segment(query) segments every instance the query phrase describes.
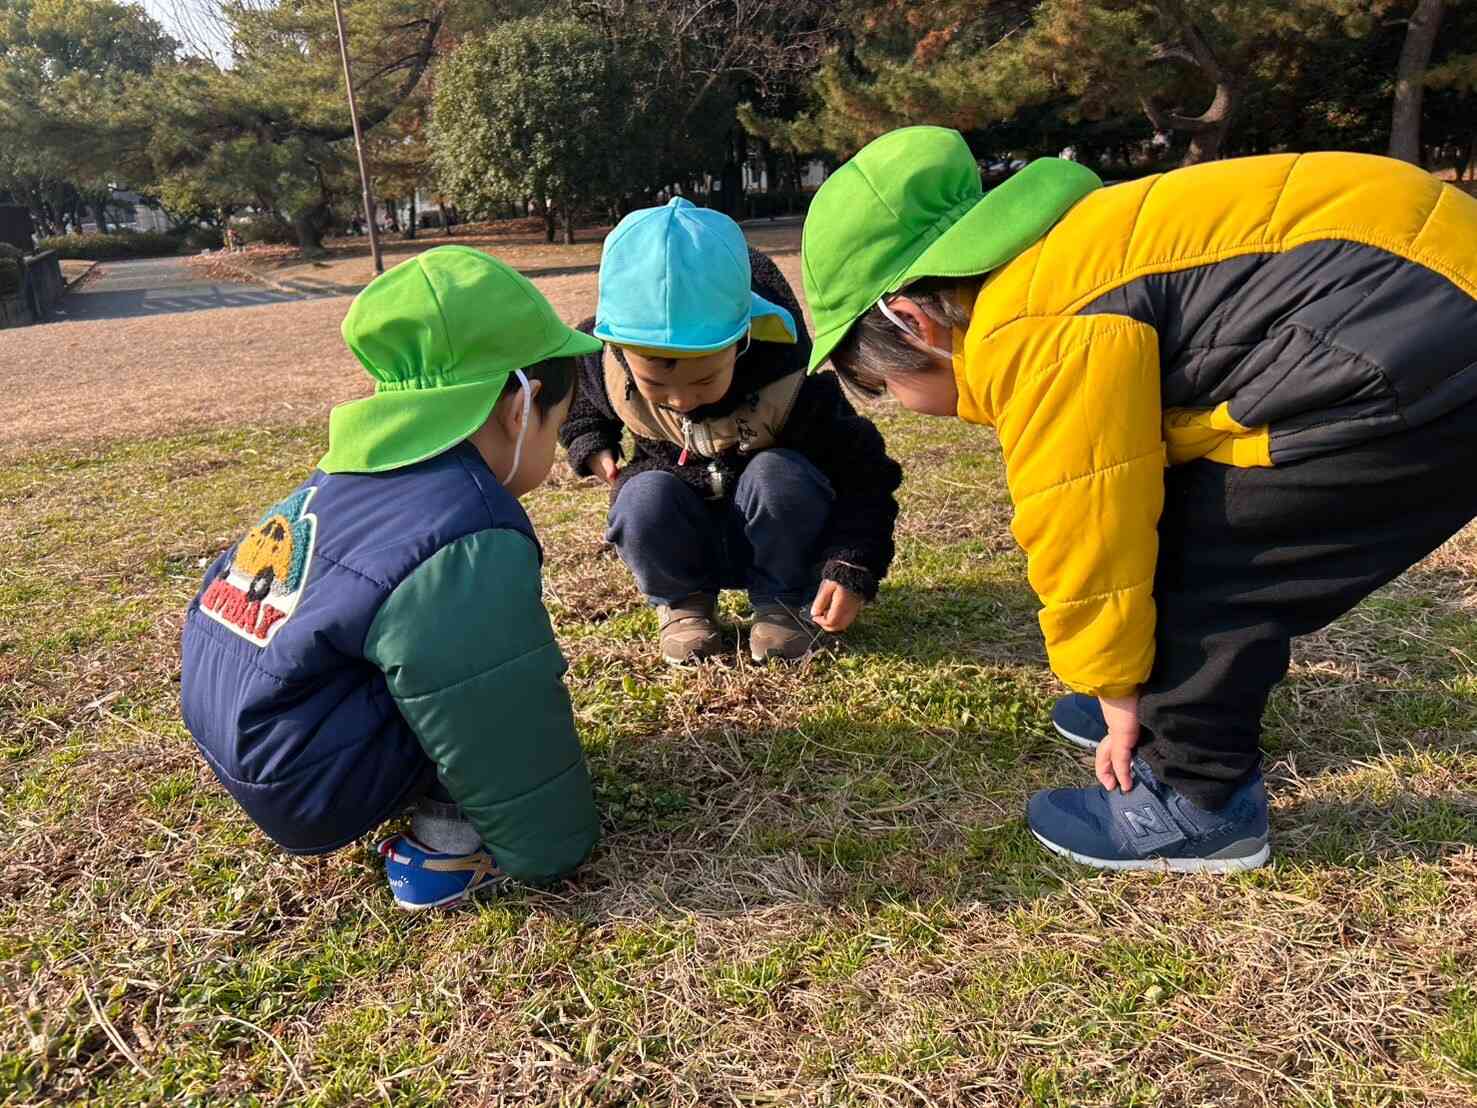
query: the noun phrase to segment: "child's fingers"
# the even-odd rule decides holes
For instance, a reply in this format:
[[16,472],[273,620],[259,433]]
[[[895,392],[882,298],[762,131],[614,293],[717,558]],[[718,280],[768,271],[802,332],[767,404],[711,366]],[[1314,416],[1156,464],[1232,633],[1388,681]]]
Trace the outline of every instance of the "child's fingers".
[[1132,747],[1127,742],[1119,741],[1114,743],[1111,758],[1115,775],[1121,790],[1127,793],[1133,786],[1133,778],[1131,769]]
[[1111,739],[1105,739],[1098,745],[1095,755],[1095,775],[1100,784],[1110,792],[1115,788],[1116,782],[1111,759]]
[[1133,745],[1120,736],[1110,735],[1099,744],[1095,757],[1095,772],[1097,778],[1104,788],[1110,791],[1117,789],[1127,792],[1134,786],[1131,765]]
[[819,588],[811,609],[811,615],[814,620],[824,626],[824,622],[829,616],[838,589],[834,582],[824,581]]

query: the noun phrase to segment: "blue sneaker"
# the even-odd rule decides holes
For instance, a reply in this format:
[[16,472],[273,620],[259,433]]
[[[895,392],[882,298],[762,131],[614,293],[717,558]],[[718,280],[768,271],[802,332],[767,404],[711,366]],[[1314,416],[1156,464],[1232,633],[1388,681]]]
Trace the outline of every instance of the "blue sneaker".
[[397,907],[412,911],[449,905],[470,895],[474,890],[497,881],[503,876],[491,855],[484,851],[461,855],[433,852],[409,836],[401,834],[379,843],[378,852],[385,860],[386,872]]
[[1160,783],[1142,757],[1133,758],[1134,787],[1127,793],[1100,787],[1046,790],[1036,793],[1028,803],[1027,820],[1031,831],[1047,849],[1085,865],[1107,870],[1153,870],[1188,873],[1225,873],[1254,869],[1265,863],[1270,855],[1267,800],[1260,771],[1238,789],[1223,810],[1212,812],[1195,806],[1170,787]]
[[1106,737],[1107,729],[1100,703],[1096,697],[1079,694],[1072,694],[1058,700],[1052,709],[1052,725],[1059,735],[1073,744],[1087,750],[1095,751],[1102,739]]

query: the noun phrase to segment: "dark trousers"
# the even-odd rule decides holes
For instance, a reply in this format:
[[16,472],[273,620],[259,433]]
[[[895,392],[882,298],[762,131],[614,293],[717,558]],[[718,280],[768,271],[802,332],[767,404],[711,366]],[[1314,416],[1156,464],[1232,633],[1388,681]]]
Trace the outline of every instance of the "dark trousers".
[[817,545],[829,517],[835,494],[825,476],[798,452],[772,448],[756,454],[738,478],[732,500],[708,501],[674,473],[653,470],[635,475],[623,485],[611,509],[606,540],[615,545],[639,587],[653,604],[674,604],[694,593],[716,594],[723,587],[746,588],[754,604],[778,601],[794,606],[811,600],[819,582]]
[[1141,693],[1142,754],[1161,778],[1201,807],[1217,809],[1258,766],[1261,720],[1271,690],[1288,672],[1291,637],[1319,630],[1441,545],[1477,515],[1477,406],[1470,406],[1433,424],[1332,454],[1272,468],[1236,469],[1202,461],[1168,469],[1155,592],[1158,613],[1155,667]]

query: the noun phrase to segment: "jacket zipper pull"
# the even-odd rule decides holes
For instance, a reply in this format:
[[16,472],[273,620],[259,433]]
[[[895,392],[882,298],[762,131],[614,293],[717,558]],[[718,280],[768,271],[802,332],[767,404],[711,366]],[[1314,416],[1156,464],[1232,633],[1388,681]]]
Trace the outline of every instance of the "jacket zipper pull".
[[683,445],[678,460],[678,466],[684,466],[688,463],[692,438],[692,422],[688,419],[684,418],[683,423]]

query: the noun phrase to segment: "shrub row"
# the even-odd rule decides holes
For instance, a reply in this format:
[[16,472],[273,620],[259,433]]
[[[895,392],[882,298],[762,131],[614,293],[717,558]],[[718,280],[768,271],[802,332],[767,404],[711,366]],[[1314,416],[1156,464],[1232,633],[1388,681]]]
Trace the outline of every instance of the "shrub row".
[[101,261],[176,255],[181,247],[181,236],[159,232],[144,232],[121,230],[107,233],[71,234],[41,239],[36,246],[38,251],[56,251],[62,259]]
[[247,221],[233,224],[246,244],[297,245],[298,239],[292,224],[284,220],[272,217],[256,217]]

